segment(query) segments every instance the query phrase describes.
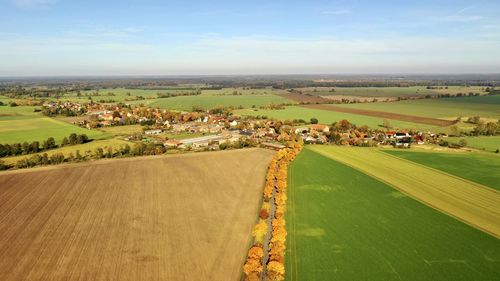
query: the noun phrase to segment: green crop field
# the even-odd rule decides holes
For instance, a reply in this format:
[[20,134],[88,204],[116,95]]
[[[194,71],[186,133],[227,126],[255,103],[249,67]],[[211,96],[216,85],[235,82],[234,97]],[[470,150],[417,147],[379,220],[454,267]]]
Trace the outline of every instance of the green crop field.
[[411,100],[395,102],[362,103],[354,104],[342,104],[337,106],[339,106],[370,110],[381,111],[402,114],[426,117],[446,118],[450,118],[475,116],[479,116],[487,118],[500,119],[500,95],[496,96],[465,97],[457,98],[426,99],[420,100]]
[[14,107],[8,107],[2,106],[0,109],[0,143],[4,144],[9,143],[18,143],[36,141],[41,141],[45,140],[49,137],[54,137],[56,142],[60,142],[63,138],[68,136],[72,133],[81,134],[85,134],[90,138],[103,138],[107,136],[105,133],[99,131],[86,129],[61,121],[44,116],[40,113],[34,111],[34,107],[26,107],[22,106]]
[[288,237],[287,253],[285,258],[287,280],[472,280],[495,280],[498,276],[498,262],[500,258],[500,245],[498,239],[422,204],[387,185],[354,169],[306,148],[295,160],[290,167],[289,174],[287,221]]
[[156,107],[175,110],[183,110],[188,111],[193,109],[193,107],[199,107],[205,109],[211,109],[219,106],[230,107],[228,106],[248,108],[254,106],[256,107],[274,104],[289,103],[293,103],[293,102],[285,98],[272,94],[262,94],[230,95],[218,95],[213,92],[204,92],[200,95],[194,96],[184,96],[169,98],[157,99],[148,105],[151,107],[157,108]]
[[[294,106],[289,106],[282,110],[244,109],[235,111],[235,114],[251,116],[267,116],[268,118],[272,118],[280,120],[286,120],[301,119],[308,121],[313,117],[318,119],[319,123],[324,124],[330,124],[345,119],[358,126],[366,125],[373,128],[379,128],[383,123],[383,118],[379,118],[355,114],[344,113],[332,111],[305,108]],[[411,129],[430,130],[434,132],[439,132],[446,131],[446,128],[401,121],[395,120],[390,120],[390,124],[395,128],[404,129]]]
[[476,93],[484,94],[485,87],[473,86],[469,87],[455,86],[448,86],[448,89],[428,89],[424,86],[414,86],[410,87],[335,87],[333,92],[331,87],[319,87],[299,88],[302,92],[320,96],[323,95],[338,95],[349,96],[372,97],[388,97],[419,96],[445,94],[455,94],[460,93],[467,94],[471,92]]
[[448,138],[448,141],[452,142],[457,143],[461,140],[459,139],[465,139],[467,142],[467,146],[478,149],[487,151],[494,152],[498,149],[500,149],[500,136],[479,136],[477,137],[452,137]]
[[500,156],[482,153],[455,153],[419,152],[404,150],[386,150],[384,151],[396,156],[402,158],[421,164],[455,175],[468,180],[472,181],[500,190],[500,172],[496,173],[491,171],[500,171]]

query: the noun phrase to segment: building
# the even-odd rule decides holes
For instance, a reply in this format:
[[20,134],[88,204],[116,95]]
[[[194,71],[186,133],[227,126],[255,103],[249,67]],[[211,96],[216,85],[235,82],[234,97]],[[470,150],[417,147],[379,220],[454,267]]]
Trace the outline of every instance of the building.
[[162,133],[162,130],[160,129],[155,129],[153,130],[147,130],[143,132],[147,135],[157,135]]

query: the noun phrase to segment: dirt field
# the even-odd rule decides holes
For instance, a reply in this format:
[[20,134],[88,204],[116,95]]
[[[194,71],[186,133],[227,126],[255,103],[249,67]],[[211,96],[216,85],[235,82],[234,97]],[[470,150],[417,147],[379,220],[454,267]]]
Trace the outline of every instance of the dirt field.
[[410,122],[444,127],[446,126],[450,126],[456,123],[456,121],[444,120],[441,119],[424,117],[408,115],[399,114],[387,112],[367,110],[352,108],[341,107],[337,106],[316,104],[317,105],[303,105],[303,107],[314,109],[328,110],[333,111],[355,114],[384,118],[390,119]]
[[260,149],[241,150],[154,157],[133,158],[35,169],[0,173],[0,280],[220,280],[238,280],[250,240],[250,233],[256,218],[266,170],[273,152]]
[[284,94],[277,94],[280,96],[291,100],[300,103],[326,103],[329,101],[328,100],[318,96],[312,96],[303,94],[293,93],[288,93]]
[[311,150],[341,162],[377,179],[426,204],[488,233],[498,238],[500,237],[500,192],[494,189],[406,160],[382,152],[376,149],[366,149],[332,146],[312,146]]
[[360,96],[340,95],[323,95],[319,97],[321,97],[328,100],[337,101],[341,101],[346,100],[353,101],[370,102],[374,102],[375,100],[380,101],[395,101],[398,99],[395,97],[376,97]]

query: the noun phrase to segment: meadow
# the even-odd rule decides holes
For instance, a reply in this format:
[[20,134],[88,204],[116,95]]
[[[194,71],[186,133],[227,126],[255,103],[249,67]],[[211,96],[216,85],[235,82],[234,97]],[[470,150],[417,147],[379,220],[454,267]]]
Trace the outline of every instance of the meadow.
[[466,153],[460,152],[456,153],[450,152],[445,153],[427,152],[418,152],[406,150],[384,150],[386,153],[424,165],[471,181],[476,182],[489,187],[494,188],[500,191],[500,173],[489,172],[492,171],[500,171],[500,156],[482,153]]
[[90,130],[73,125],[68,123],[44,116],[38,112],[34,112],[35,107],[27,106],[10,107],[4,106],[0,106],[0,143],[5,144],[38,141],[43,141],[50,137],[54,137],[57,143],[61,142],[64,137],[68,137],[72,133],[81,134],[85,134],[92,139],[99,139],[107,137],[105,133],[95,130]]
[[448,86],[448,89],[426,89],[426,86],[413,86],[409,87],[335,87],[333,92],[331,87],[316,87],[302,88],[298,89],[305,93],[320,96],[336,95],[347,96],[372,97],[377,97],[381,98],[386,97],[419,96],[445,94],[452,94],[463,93],[467,94],[471,92],[476,93],[484,94],[485,87],[479,86],[463,87],[465,86]]
[[500,246],[498,239],[427,206],[407,196],[396,189],[360,171],[313,151],[310,146],[305,148],[293,162],[289,170],[288,185],[287,228],[288,232],[286,262],[286,280],[478,280],[495,280],[498,275],[498,260],[500,260]]
[[456,119],[458,117],[480,116],[486,118],[500,119],[500,94],[493,96],[466,97],[454,98],[428,99],[414,100],[410,100],[395,102],[362,103],[354,104],[345,104],[335,105],[341,107],[361,109],[378,111],[382,111],[394,113],[428,117]]
[[169,98],[157,99],[147,105],[150,107],[157,108],[162,108],[174,110],[180,110],[189,111],[196,108],[210,109],[223,106],[224,107],[240,107],[245,108],[265,106],[273,104],[290,103],[295,103],[285,98],[274,94],[274,92],[278,93],[278,91],[266,90],[267,91],[247,90],[240,95],[231,95],[233,88],[225,92],[221,90],[209,90],[203,91],[201,95],[193,96],[184,96]]
[[0,280],[76,280],[81,279],[108,280],[238,280],[240,277],[261,197],[267,166],[274,152],[261,149],[243,149],[230,151],[121,159],[3,172],[0,176]]
[[448,138],[448,141],[451,142],[458,143],[461,139],[465,139],[467,142],[467,146],[470,147],[481,150],[484,150],[490,152],[495,152],[500,149],[500,136],[478,136],[474,137],[472,136],[470,137],[452,137]]
[[[366,125],[373,128],[379,128],[383,123],[383,118],[379,118],[375,117],[324,110],[307,108],[296,106],[288,106],[284,109],[279,110],[261,109],[250,109],[236,110],[235,114],[251,116],[267,116],[268,118],[272,118],[280,120],[285,120],[302,119],[308,122],[312,117],[317,118],[320,124],[330,124],[345,119],[358,126]],[[408,122],[396,120],[390,120],[391,127],[405,129],[403,128],[429,130],[436,132],[446,131],[446,128]]]

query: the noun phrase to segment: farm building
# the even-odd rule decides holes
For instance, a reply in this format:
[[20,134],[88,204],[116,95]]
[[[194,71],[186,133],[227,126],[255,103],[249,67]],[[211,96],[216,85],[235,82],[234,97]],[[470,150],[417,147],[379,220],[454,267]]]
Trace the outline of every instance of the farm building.
[[162,133],[162,130],[160,129],[155,129],[153,130],[147,130],[143,132],[147,135],[157,135]]

